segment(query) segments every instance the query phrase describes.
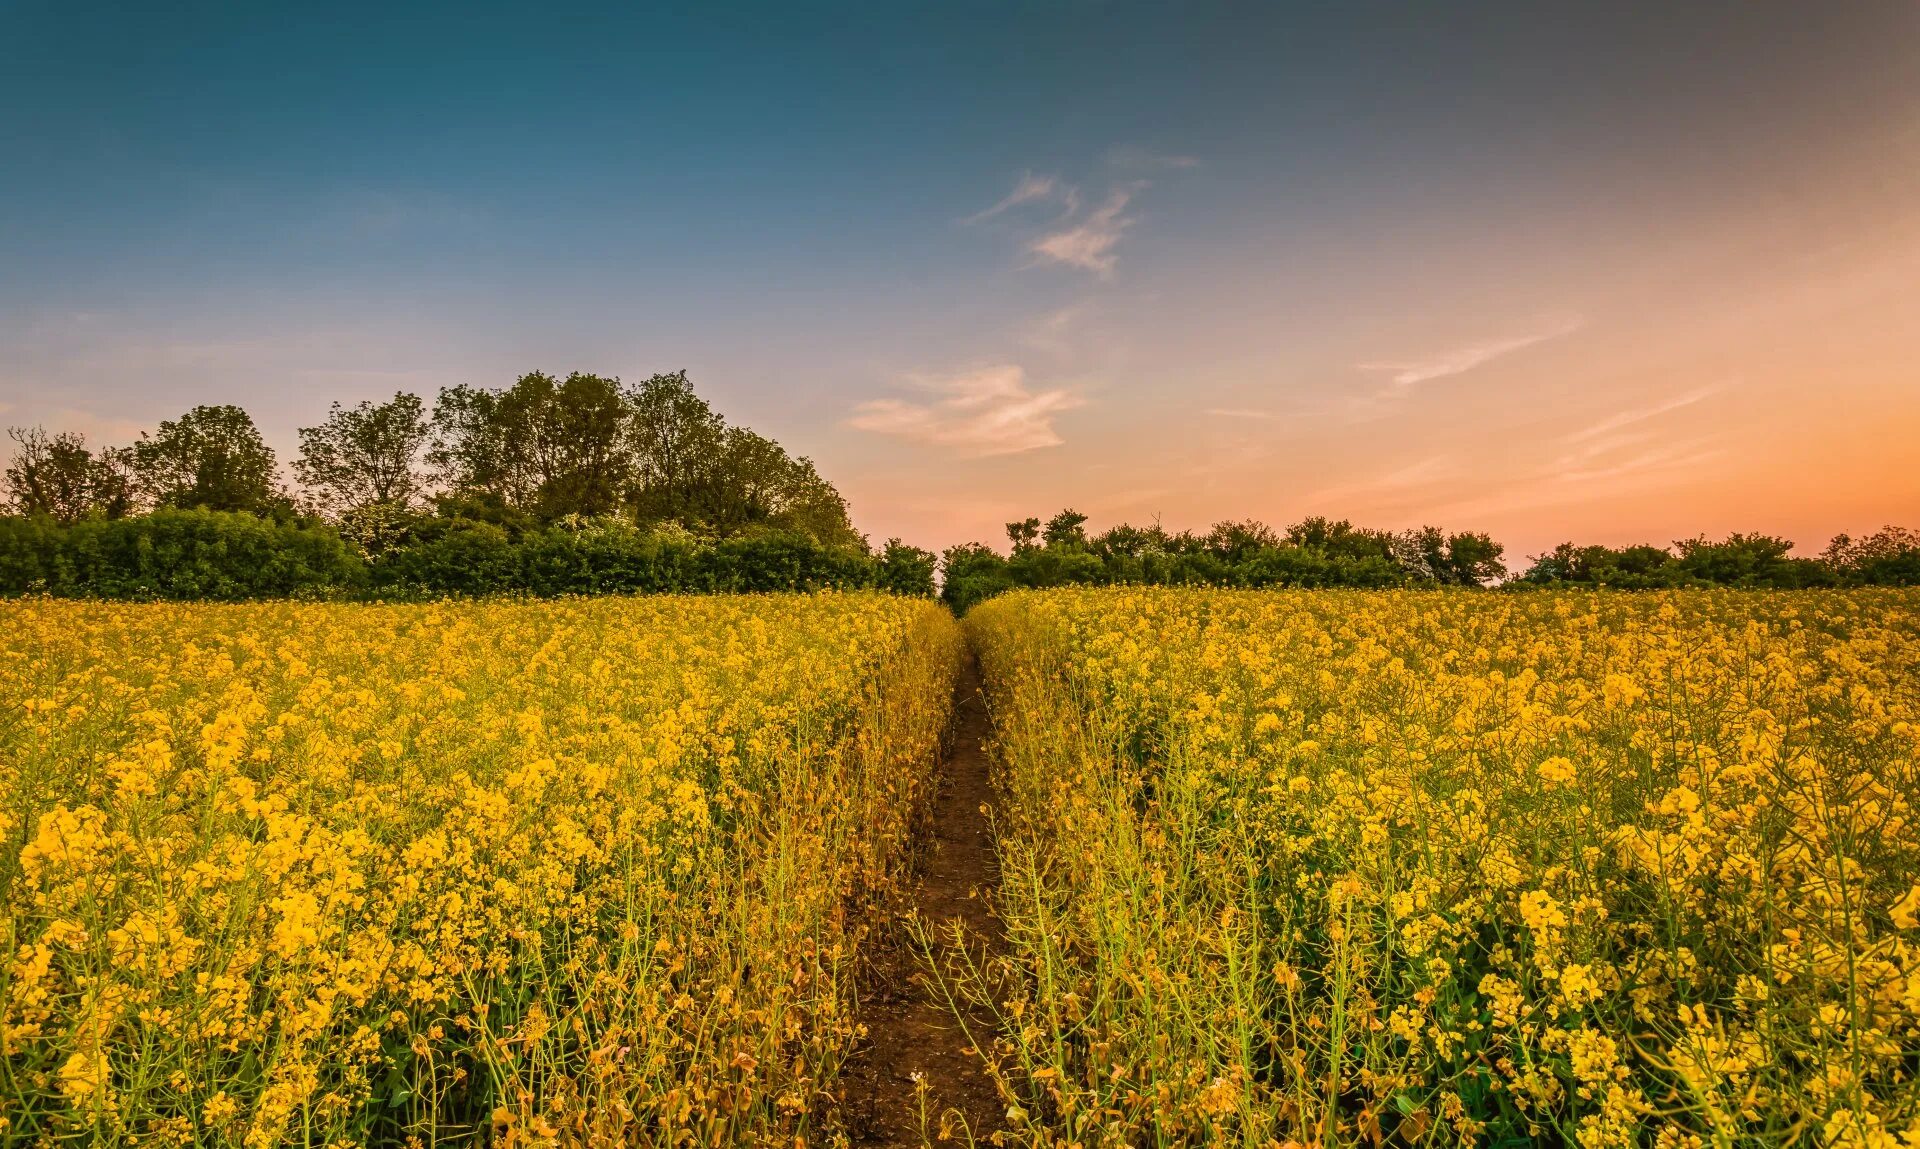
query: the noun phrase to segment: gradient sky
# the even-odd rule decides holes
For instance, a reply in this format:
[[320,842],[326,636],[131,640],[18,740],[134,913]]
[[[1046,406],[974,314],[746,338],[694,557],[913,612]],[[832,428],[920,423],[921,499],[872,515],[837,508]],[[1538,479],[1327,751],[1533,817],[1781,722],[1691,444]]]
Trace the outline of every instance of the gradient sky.
[[682,367],[726,415],[811,456],[850,499],[860,529],[930,546],[999,537],[1002,522],[1071,505],[1094,517],[1190,527],[1252,515],[1278,524],[1319,512],[1390,528],[1428,523],[1492,531],[1517,559],[1566,539],[1623,543],[1759,528],[1817,550],[1830,534],[1920,518],[1920,4],[1785,3],[1365,5],[918,4],[616,5],[205,4],[106,6],[79,0],[0,0],[0,423],[39,423],[118,443],[196,403],[242,403],[285,457],[329,403],[579,369],[636,378]]

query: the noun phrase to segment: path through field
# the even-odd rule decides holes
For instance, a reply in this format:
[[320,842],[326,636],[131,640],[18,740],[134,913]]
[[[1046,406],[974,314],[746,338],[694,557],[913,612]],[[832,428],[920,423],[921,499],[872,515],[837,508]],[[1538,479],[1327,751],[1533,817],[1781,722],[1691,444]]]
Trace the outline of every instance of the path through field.
[[[1002,1105],[942,995],[924,974],[921,958],[905,926],[908,909],[944,940],[951,936],[951,921],[962,922],[976,958],[999,942],[1002,932],[987,900],[998,880],[992,836],[984,809],[992,799],[983,741],[989,728],[976,670],[970,661],[957,689],[954,737],[942,773],[908,906],[896,921],[875,924],[881,935],[871,944],[859,1016],[869,1030],[869,1043],[846,1064],[841,1077],[843,1123],[857,1146],[916,1146],[937,1139],[944,1113],[957,1110],[979,1144],[1001,1124]],[[994,1030],[991,1017],[975,1015],[967,1022],[984,1042]],[[914,1074],[919,1073],[927,1083],[924,1130]],[[968,1137],[955,1122],[952,1143],[964,1146]]]

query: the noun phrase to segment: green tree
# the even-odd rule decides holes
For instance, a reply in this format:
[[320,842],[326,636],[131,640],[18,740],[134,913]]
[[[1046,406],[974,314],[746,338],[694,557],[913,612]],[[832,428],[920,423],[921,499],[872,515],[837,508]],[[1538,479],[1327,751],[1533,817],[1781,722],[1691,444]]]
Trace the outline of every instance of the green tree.
[[711,495],[711,483],[726,445],[726,422],[693,390],[684,370],[651,376],[633,394],[633,439],[637,464],[636,505],[642,519],[671,519],[690,525],[701,521]]
[[429,430],[429,447],[425,458],[450,501],[470,500],[519,509],[529,502],[538,486],[523,428],[515,424],[517,413],[502,401],[504,393],[463,384],[441,390],[435,402]]
[[1716,542],[1700,537],[1675,542],[1678,556],[1674,561],[1675,568],[1690,578],[1717,585],[1782,588],[1825,585],[1836,580],[1832,569],[1817,560],[1792,557],[1792,540],[1760,533],[1736,533]]
[[617,379],[574,372],[563,381],[542,372],[531,372],[501,392],[461,385],[443,390],[435,403],[427,459],[452,495],[489,497],[549,522],[568,515],[594,516],[612,513],[622,506],[633,472],[628,436],[631,411]]
[[1241,562],[1260,551],[1280,547],[1284,541],[1270,526],[1257,520],[1250,519],[1240,522],[1224,521],[1214,525],[1206,537],[1206,549],[1226,562]]
[[1122,523],[1114,526],[1089,541],[1094,552],[1107,559],[1123,558],[1136,559],[1149,554],[1162,554],[1168,550],[1169,536],[1157,522],[1150,527],[1141,528]]
[[302,455],[292,464],[296,475],[314,503],[340,517],[378,506],[404,510],[418,502],[424,487],[415,466],[429,429],[420,397],[398,392],[390,401],[378,405],[366,400],[349,409],[333,402],[325,421],[316,427],[298,429]]
[[915,596],[933,596],[935,589],[936,556],[929,551],[908,545],[896,538],[890,538],[882,549],[875,567],[874,585],[878,588],[899,594]]
[[847,501],[818,471],[810,459],[801,457],[795,460],[779,516],[794,529],[802,531],[829,545],[865,547],[865,538],[853,526]]
[[1065,546],[1086,546],[1088,539],[1084,528],[1089,516],[1070,509],[1064,509],[1048,520],[1043,529],[1042,536],[1045,545],[1050,547]]
[[17,448],[4,474],[4,505],[13,513],[25,515],[43,514],[67,524],[92,515],[116,519],[132,511],[134,498],[124,452],[104,447],[97,455],[86,447],[84,436],[72,431],[49,436],[42,427],[11,427],[7,432]]
[[1857,540],[1845,534],[1836,535],[1821,556],[1822,560],[1838,574],[1852,581],[1886,585],[1912,585],[1920,580],[1920,531],[1889,525],[1874,533]]
[[231,405],[204,405],[195,407],[176,420],[162,422],[156,432],[144,435],[131,449],[131,467],[138,484],[153,501],[162,506],[267,514],[285,510],[289,504],[278,484],[275,457],[244,409]]
[[1391,537],[1392,557],[1416,578],[1453,586],[1480,586],[1505,576],[1506,569],[1502,560],[1503,546],[1484,533],[1465,532],[1448,535],[1436,527],[1428,526]]
[[657,375],[630,389],[614,378],[575,373],[563,380],[531,372],[503,391],[461,386],[444,390],[435,405],[427,459],[446,488],[442,509],[510,526],[519,517],[535,524],[618,514],[640,524],[676,523],[691,530],[723,537],[767,529],[801,533],[826,546],[865,549],[864,539],[854,530],[843,498],[806,458],[791,457],[777,442],[741,427],[731,427],[692,389],[684,371]]
[[1356,527],[1348,520],[1332,520],[1323,516],[1312,516],[1292,525],[1287,529],[1286,540],[1293,545],[1311,549],[1336,559],[1357,560],[1378,559],[1393,560],[1395,556],[1395,537],[1390,532]]
[[1566,583],[1627,589],[1646,589],[1686,584],[1690,577],[1675,565],[1673,554],[1665,548],[1649,545],[1636,545],[1615,549],[1600,545],[1577,546],[1569,541],[1535,558],[1522,578],[1529,583]]

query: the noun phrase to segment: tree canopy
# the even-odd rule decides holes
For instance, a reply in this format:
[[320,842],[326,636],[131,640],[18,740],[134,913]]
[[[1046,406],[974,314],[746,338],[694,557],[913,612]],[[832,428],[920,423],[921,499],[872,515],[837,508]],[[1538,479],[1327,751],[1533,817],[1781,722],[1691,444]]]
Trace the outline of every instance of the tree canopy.
[[348,409],[335,401],[320,426],[298,429],[302,452],[292,468],[314,506],[337,516],[377,506],[407,508],[419,503],[424,491],[423,479],[416,469],[416,461],[428,434],[428,424],[422,400],[403,391],[381,405],[366,400]]
[[5,486],[1,504],[14,514],[45,515],[67,524],[90,516],[119,517],[131,511],[135,498],[126,452],[104,449],[97,454],[87,448],[84,436],[74,431],[50,435],[41,427],[8,429],[8,435],[15,445],[14,457],[4,473]]
[[155,432],[143,435],[131,448],[130,464],[138,486],[147,498],[159,506],[268,514],[288,507],[288,501],[280,487],[275,457],[245,410],[235,405],[202,405],[193,408],[175,420],[161,422]]
[[535,371],[503,390],[459,386],[442,391],[433,411],[427,457],[449,505],[496,508],[543,524],[571,516],[621,515],[642,523],[672,522],[725,537],[758,527],[798,531],[830,545],[859,544],[843,499],[805,457],[792,457],[777,442],[745,428],[731,426],[697,394],[683,372],[655,375],[633,388],[611,378],[575,373],[563,380]]

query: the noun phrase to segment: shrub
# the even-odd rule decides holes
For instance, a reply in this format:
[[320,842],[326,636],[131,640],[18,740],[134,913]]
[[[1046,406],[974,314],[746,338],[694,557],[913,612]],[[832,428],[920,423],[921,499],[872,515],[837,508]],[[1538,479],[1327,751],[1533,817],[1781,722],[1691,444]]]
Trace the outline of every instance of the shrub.
[[148,515],[119,519],[85,519],[64,525],[42,517],[0,519],[0,592],[11,594],[42,592],[67,597],[228,601],[350,591],[364,584],[366,568],[329,525],[307,520],[278,521],[240,512],[162,509]]

